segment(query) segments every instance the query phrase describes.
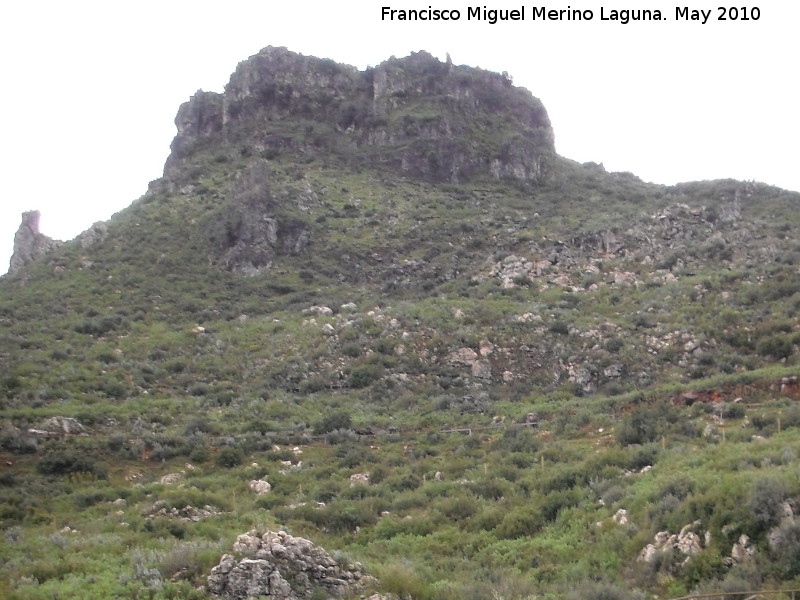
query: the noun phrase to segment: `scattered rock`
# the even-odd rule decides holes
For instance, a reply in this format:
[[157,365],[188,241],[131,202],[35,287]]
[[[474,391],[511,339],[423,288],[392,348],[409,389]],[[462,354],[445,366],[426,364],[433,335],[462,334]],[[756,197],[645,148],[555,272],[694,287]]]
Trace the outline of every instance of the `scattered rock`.
[[249,484],[249,488],[256,492],[256,494],[260,496],[269,493],[271,490],[271,484],[266,481],[262,480],[251,480]]
[[357,485],[369,485],[370,481],[369,477],[369,473],[363,472],[365,473],[356,473],[350,476],[350,487],[354,487]]
[[218,515],[223,513],[217,507],[210,505],[206,505],[201,508],[198,508],[188,505],[183,508],[168,508],[163,500],[156,502],[153,506],[152,510],[146,515],[150,517],[161,517],[172,518],[187,522],[198,522],[210,517]]
[[171,485],[176,483],[182,479],[185,474],[182,472],[177,472],[162,476],[159,480],[161,484],[166,485]]
[[624,525],[628,524],[627,510],[621,508],[613,515],[612,519],[616,524],[620,525]]

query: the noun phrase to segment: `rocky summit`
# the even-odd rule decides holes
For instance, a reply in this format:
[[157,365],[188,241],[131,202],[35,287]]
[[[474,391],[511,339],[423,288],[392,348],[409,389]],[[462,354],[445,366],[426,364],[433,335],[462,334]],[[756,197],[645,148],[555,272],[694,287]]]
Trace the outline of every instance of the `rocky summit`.
[[270,46],[238,65],[222,93],[199,91],[177,110],[175,138],[163,172],[131,206],[68,242],[54,242],[39,231],[37,212],[23,214],[9,274],[0,279],[0,521],[4,540],[0,570],[0,598],[241,598],[309,599],[367,597],[375,599],[562,598],[638,600],[699,594],[791,590],[800,576],[796,439],[800,426],[800,194],[753,181],[721,180],[662,186],[557,155],[550,120],[540,101],[510,78],[419,52],[364,70]]
[[364,72],[329,60],[299,55],[282,48],[267,48],[239,65],[222,94],[200,91],[181,107],[175,120],[178,130],[165,173],[175,173],[183,158],[205,144],[223,145],[268,156],[288,150],[311,156],[335,152],[357,166],[390,166],[405,174],[435,181],[456,183],[481,174],[533,182],[541,179],[554,152],[552,127],[542,103],[526,90],[515,87],[507,76],[442,62],[423,51],[402,59],[392,59]]

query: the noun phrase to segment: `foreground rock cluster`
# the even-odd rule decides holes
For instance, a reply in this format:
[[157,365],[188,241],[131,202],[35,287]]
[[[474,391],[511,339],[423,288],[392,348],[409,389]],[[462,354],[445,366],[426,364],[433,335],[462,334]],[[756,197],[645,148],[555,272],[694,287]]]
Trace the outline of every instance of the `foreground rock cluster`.
[[367,575],[360,564],[348,565],[336,561],[322,548],[305,539],[292,536],[282,531],[260,534],[254,530],[238,536],[232,548],[235,555],[225,554],[208,577],[208,589],[215,597],[229,599],[303,600],[318,596],[338,598],[363,591],[367,586],[376,583],[375,579]]

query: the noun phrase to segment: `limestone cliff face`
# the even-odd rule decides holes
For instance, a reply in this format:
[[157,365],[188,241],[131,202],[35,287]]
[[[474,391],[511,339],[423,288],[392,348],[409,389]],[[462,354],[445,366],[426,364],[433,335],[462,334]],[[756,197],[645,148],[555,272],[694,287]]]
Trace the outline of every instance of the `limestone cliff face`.
[[199,90],[191,98],[189,102],[182,104],[175,119],[175,123],[178,132],[171,146],[172,155],[176,158],[184,156],[198,142],[209,137],[222,129],[222,96],[216,93]]
[[250,152],[267,157],[288,151],[308,155],[332,151],[344,160],[388,167],[409,175],[433,181],[460,182],[478,176],[515,179],[525,182],[538,182],[546,175],[548,162],[555,153],[552,128],[544,106],[526,90],[513,86],[508,76],[443,62],[422,51],[401,59],[392,59],[364,71],[326,59],[305,56],[280,48],[269,47],[239,65],[222,94],[199,92],[180,108],[176,121],[178,131],[164,172],[169,176],[180,172],[180,159],[211,141],[226,145],[230,152]]
[[62,242],[50,238],[39,232],[40,211],[29,211],[23,213],[20,226],[15,235],[12,256],[10,260],[9,273],[13,274],[21,269],[26,265],[42,257],[55,247],[59,246]]

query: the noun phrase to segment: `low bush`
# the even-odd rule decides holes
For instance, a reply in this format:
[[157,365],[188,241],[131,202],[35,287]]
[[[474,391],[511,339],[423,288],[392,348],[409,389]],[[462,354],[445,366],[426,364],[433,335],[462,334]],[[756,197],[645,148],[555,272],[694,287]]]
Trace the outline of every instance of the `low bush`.
[[37,471],[42,474],[47,475],[57,475],[61,476],[73,473],[87,473],[99,477],[105,477],[105,470],[99,466],[91,459],[84,455],[69,451],[64,453],[54,452],[42,457],[37,464]]

